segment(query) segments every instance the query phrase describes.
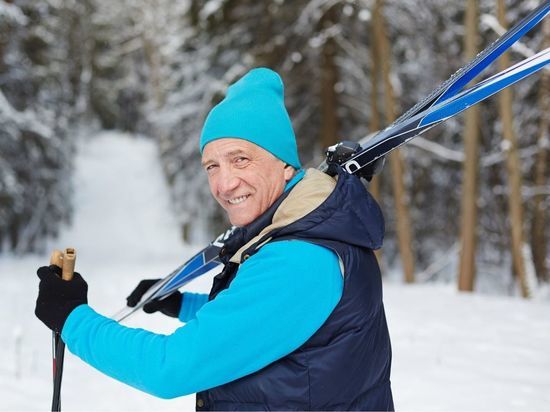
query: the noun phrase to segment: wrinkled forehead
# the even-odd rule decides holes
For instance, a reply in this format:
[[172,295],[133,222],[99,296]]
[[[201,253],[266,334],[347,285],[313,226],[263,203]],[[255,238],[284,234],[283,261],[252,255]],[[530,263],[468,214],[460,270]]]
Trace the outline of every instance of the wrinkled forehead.
[[272,154],[256,144],[246,140],[238,138],[222,138],[210,142],[205,146],[202,155],[202,164],[214,161],[219,161],[241,155],[253,156],[257,156],[261,155],[265,156],[274,157]]

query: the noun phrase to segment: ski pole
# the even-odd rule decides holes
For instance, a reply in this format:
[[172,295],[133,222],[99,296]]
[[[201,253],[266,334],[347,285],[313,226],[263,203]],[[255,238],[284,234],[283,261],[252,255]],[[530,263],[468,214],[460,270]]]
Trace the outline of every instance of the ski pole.
[[[59,332],[52,331],[52,347],[53,369],[53,393],[51,410],[56,412],[60,410],[60,397],[63,369],[64,353],[65,345]],[[50,263],[61,268],[62,272],[62,279],[68,281],[72,279],[74,271],[76,256],[76,250],[73,248],[68,248],[63,252],[54,249],[50,259]]]

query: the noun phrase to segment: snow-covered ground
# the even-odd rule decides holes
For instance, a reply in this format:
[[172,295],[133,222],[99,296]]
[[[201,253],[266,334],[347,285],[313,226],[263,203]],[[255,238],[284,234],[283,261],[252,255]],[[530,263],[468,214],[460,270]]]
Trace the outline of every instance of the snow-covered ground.
[[[546,302],[529,302],[514,298],[457,293],[450,287],[434,285],[406,286],[388,282],[385,286],[385,300],[394,353],[392,377],[396,408],[403,410],[454,410],[458,411],[535,410],[550,410],[550,304]],[[74,180],[75,190],[75,220],[50,247],[74,246],[78,251],[77,268],[89,282],[89,301],[100,313],[113,314],[124,304],[126,296],[140,279],[167,274],[200,247],[182,244],[153,142],[142,138],[106,131],[80,145]],[[33,315],[37,288],[36,268],[48,262],[48,255],[24,257],[0,256],[0,269],[4,298],[0,300],[0,410],[46,410],[51,406],[51,334]],[[194,395],[168,401],[154,398],[104,376],[67,352],[62,397],[63,410],[194,410]],[[128,321],[126,325],[143,327],[167,334],[178,326],[178,321],[161,316],[140,313]],[[208,291],[211,277],[206,276],[189,285],[188,290]]]

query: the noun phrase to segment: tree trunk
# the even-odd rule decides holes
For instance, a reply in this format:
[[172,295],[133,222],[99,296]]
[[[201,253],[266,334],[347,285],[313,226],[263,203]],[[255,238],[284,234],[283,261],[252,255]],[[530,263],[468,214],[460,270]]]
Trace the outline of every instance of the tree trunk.
[[[338,134],[339,124],[337,112],[337,96],[335,88],[338,78],[338,72],[334,60],[336,51],[336,47],[332,38],[328,38],[323,48],[322,56],[321,83],[321,148],[324,152],[330,146],[334,145],[338,140]],[[327,12],[322,26],[329,27],[334,24],[334,7]]]
[[189,10],[190,22],[193,27],[198,27],[200,22],[199,17],[201,6],[200,2],[192,0],[190,3]]
[[[522,295],[525,298],[529,297],[529,290],[526,277],[526,270],[524,258],[522,251],[523,245],[523,213],[521,188],[522,182],[520,164],[517,148],[517,139],[514,132],[512,102],[512,92],[510,88],[502,90],[499,96],[499,109],[502,125],[502,130],[503,136],[507,149],[507,166],[509,189],[509,216],[511,228],[511,239],[512,255],[515,271],[519,281]],[[497,13],[499,22],[503,28],[507,27],[505,12],[506,14],[504,0],[498,0],[497,5]],[[500,70],[504,70],[510,66],[509,53],[504,53],[498,63]]]
[[[378,103],[378,90],[380,82],[380,59],[381,61],[380,51],[376,40],[377,36],[376,34],[378,29],[380,13],[375,13],[372,17],[371,31],[374,41],[371,41],[370,50],[371,66],[370,81],[371,79],[370,110],[371,117],[370,117],[368,125],[369,133],[374,133],[381,129],[380,109]],[[369,185],[369,191],[380,204],[381,198],[380,183],[381,175],[373,177]],[[374,252],[380,266],[382,263],[382,250],[380,249]]]
[[[414,256],[412,250],[412,238],[406,191],[403,177],[404,163],[399,149],[395,149],[389,157],[392,174],[393,192],[395,200],[398,244],[404,273],[404,278],[405,282],[410,283],[414,282],[414,275],[415,265]],[[386,120],[388,124],[394,121],[396,117],[395,112],[395,103],[394,92],[390,77],[390,60],[391,56],[390,52],[389,43],[385,30],[385,25],[383,13],[383,0],[376,0],[374,12],[375,18],[376,41],[379,45],[381,66],[384,86],[385,91],[384,96],[384,109]]]
[[[380,112],[378,102],[378,93],[377,93],[380,82],[380,62],[381,58],[380,53],[376,39],[377,25],[379,25],[379,12],[372,15],[372,35],[375,40],[371,42],[370,52],[371,60],[371,89],[370,102],[371,106],[370,110],[371,116],[368,126],[369,132],[373,133],[381,129]],[[380,180],[379,176],[375,176],[370,183],[369,190],[378,202],[380,200]]]
[[[478,167],[479,157],[478,152],[479,130],[479,106],[472,106],[465,114],[465,160],[463,168],[463,180],[461,208],[461,247],[458,280],[458,290],[463,291],[473,291],[476,272],[475,262],[477,239],[477,193]],[[477,53],[478,31],[478,0],[467,0],[465,19],[465,59],[469,62]]]
[[165,102],[165,96],[162,85],[162,75],[161,71],[162,65],[162,58],[158,43],[159,20],[157,15],[160,5],[156,1],[153,8],[153,15],[146,17],[144,16],[144,21],[148,23],[145,30],[142,33],[142,42],[145,59],[149,67],[150,74],[149,79],[154,100],[158,109],[163,106]]
[[[535,163],[534,179],[535,187],[543,187],[545,183],[548,158],[548,150],[550,146],[550,121],[549,117],[550,109],[550,73],[546,70],[542,70],[539,91],[539,104],[541,116],[540,123],[540,132],[538,138],[538,145],[539,149]],[[538,279],[542,281],[550,281],[550,276],[546,261],[547,257],[548,240],[545,235],[545,228],[547,228],[546,217],[548,210],[544,203],[544,194],[536,194],[533,199],[533,216],[531,228],[531,246],[534,265]],[[543,23],[544,37],[542,49],[550,48],[550,19],[547,18]]]

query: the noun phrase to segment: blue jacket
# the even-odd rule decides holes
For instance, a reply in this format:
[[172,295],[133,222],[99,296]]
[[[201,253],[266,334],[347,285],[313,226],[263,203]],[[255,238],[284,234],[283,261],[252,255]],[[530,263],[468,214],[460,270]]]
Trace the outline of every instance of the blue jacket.
[[[197,394],[197,410],[394,410],[390,382],[391,346],[383,307],[380,272],[372,250],[380,247],[383,234],[383,219],[378,206],[356,177],[341,173],[335,188],[328,184],[327,196],[323,195],[311,205],[294,205],[288,197],[277,204],[243,233],[238,234],[240,239],[225,243],[232,253],[239,250],[216,280],[209,298],[214,299],[238,277],[237,264],[252,258],[264,245],[294,239],[322,246],[333,251],[339,258],[344,270],[344,287],[341,299],[324,324],[299,348],[257,372],[234,381]],[[302,182],[310,187],[295,197],[302,203],[313,191],[313,196],[325,191],[326,176],[311,172],[314,178]],[[278,225],[276,221],[287,218],[292,214],[300,216],[290,224]],[[324,267],[318,267],[320,275]]]

